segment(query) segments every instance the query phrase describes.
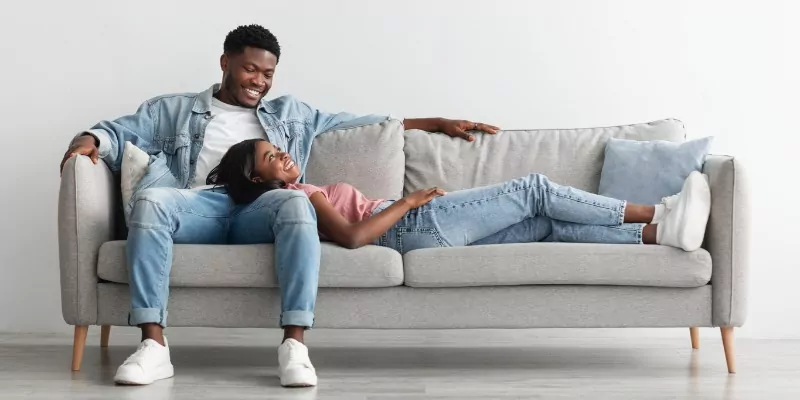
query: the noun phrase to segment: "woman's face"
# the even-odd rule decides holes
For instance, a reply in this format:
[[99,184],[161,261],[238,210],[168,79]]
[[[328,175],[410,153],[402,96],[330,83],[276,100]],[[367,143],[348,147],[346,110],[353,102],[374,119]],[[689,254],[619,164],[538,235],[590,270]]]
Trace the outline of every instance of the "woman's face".
[[262,182],[270,180],[281,180],[287,183],[295,183],[301,174],[298,167],[287,153],[282,151],[266,141],[256,142],[255,159],[255,167],[252,179],[257,182]]

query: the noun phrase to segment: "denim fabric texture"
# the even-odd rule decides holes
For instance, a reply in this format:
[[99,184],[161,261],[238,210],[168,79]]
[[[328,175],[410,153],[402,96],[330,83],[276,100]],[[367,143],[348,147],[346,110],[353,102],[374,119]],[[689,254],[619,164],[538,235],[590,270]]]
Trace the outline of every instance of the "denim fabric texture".
[[[409,212],[374,244],[392,248],[401,253],[426,248],[513,243],[550,242],[633,244],[641,244],[643,224],[623,224],[626,201],[605,197],[554,183],[539,173],[527,176],[488,186],[452,192],[434,199],[430,203]],[[373,214],[385,209],[391,202],[385,202]]]

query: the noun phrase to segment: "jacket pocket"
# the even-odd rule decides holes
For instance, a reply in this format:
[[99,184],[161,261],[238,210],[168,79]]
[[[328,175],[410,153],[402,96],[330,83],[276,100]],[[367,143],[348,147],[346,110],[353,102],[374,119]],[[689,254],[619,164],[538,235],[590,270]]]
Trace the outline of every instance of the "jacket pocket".
[[397,250],[402,254],[414,250],[426,248],[432,248],[447,247],[436,229],[430,228],[396,228]]
[[165,153],[169,155],[175,155],[180,149],[189,145],[190,141],[189,139],[183,136],[174,136],[172,137],[164,137],[155,139],[156,145],[159,148]]
[[282,126],[283,134],[286,138],[290,140],[293,138],[305,136],[304,135],[307,129],[309,129],[307,124],[302,121],[294,120],[285,122]]

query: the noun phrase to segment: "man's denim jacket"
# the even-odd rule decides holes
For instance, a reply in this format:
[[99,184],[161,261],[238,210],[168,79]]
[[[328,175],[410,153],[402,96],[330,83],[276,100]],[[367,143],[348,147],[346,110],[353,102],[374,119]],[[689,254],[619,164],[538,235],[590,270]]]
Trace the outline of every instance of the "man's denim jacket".
[[[196,161],[202,148],[206,128],[211,118],[210,110],[212,95],[220,88],[217,83],[202,93],[173,94],[161,96],[145,101],[134,114],[125,116],[112,121],[102,121],[88,131],[99,141],[99,155],[112,171],[120,171],[125,141],[129,141],[149,154],[151,158],[147,174],[137,186],[142,189],[148,187],[164,187],[187,188],[194,179]],[[256,112],[270,142],[288,152],[304,174],[313,140],[319,134],[335,128],[343,128],[380,122],[390,117],[373,115],[359,116],[347,113],[324,113],[291,96],[283,96],[270,100],[262,100]]]

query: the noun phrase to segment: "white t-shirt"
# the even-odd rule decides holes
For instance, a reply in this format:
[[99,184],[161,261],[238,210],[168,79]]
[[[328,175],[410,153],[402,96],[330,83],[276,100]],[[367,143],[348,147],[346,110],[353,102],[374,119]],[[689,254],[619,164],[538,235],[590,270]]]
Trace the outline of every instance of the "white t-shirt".
[[240,107],[224,103],[212,97],[211,112],[212,118],[206,128],[202,147],[196,163],[196,175],[190,187],[195,188],[207,187],[206,182],[207,177],[211,170],[217,166],[228,149],[235,144],[248,139],[266,139],[266,134],[256,115],[256,109]]

